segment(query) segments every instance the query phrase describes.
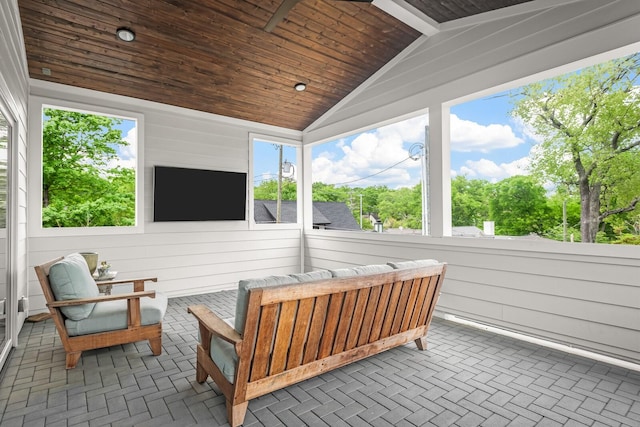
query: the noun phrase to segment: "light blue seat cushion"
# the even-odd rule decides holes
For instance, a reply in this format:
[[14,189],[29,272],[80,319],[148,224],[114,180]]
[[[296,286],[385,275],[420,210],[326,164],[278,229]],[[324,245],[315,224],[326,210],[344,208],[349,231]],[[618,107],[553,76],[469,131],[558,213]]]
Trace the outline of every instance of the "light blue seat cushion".
[[298,283],[297,279],[293,277],[285,275],[286,276],[269,276],[264,278],[252,279],[244,279],[239,281],[236,303],[235,320],[234,327],[241,335],[243,332],[246,319],[246,314],[248,302],[248,294],[249,290],[257,288]]
[[[49,280],[52,291],[57,301],[78,299],[83,298],[93,298],[99,296],[99,289],[89,271],[87,263],[84,257],[78,253],[73,253],[65,257],[51,266],[49,272]],[[95,303],[89,303],[76,306],[61,307],[61,311],[68,319],[75,320],[81,320],[87,318],[94,308]]]
[[[127,329],[127,300],[116,300],[97,303],[89,316],[85,319],[79,320],[65,319],[65,325],[69,335],[74,336],[123,329]],[[141,325],[147,325],[157,324],[161,322],[166,312],[168,300],[166,295],[156,291],[156,298],[144,297],[140,299],[141,313]]]
[[392,268],[397,269],[414,268],[430,266],[440,264],[438,260],[432,259],[423,259],[421,260],[412,260],[406,261],[388,262],[387,264],[391,266]]
[[376,264],[374,265],[370,265],[360,266],[349,268],[343,268],[334,270],[330,270],[333,277],[348,277],[360,275],[373,274],[388,272],[393,270],[393,268],[386,264]]

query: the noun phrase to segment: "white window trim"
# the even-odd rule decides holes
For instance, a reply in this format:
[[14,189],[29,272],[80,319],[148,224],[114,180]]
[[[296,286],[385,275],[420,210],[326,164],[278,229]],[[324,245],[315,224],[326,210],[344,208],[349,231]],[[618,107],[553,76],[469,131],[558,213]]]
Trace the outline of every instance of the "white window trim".
[[[144,115],[140,113],[69,101],[51,98],[31,96],[29,106],[29,122],[28,126],[29,140],[29,197],[28,222],[30,235],[36,237],[59,236],[78,236],[124,234],[135,234],[144,233]],[[86,113],[93,113],[122,118],[136,120],[137,135],[136,160],[136,201],[135,226],[87,227],[62,227],[46,228],[42,227],[42,110],[45,106],[49,107],[66,109]]]
[[296,188],[297,192],[296,196],[297,212],[296,223],[264,224],[256,224],[254,216],[254,178],[255,174],[254,167],[254,146],[255,140],[270,142],[291,146],[296,148],[296,165],[302,165],[302,141],[293,139],[263,134],[253,133],[249,133],[249,160],[248,193],[248,209],[249,229],[254,230],[258,230],[289,229],[293,228],[298,229],[302,229],[303,213],[303,178],[303,169],[299,168],[297,174]]

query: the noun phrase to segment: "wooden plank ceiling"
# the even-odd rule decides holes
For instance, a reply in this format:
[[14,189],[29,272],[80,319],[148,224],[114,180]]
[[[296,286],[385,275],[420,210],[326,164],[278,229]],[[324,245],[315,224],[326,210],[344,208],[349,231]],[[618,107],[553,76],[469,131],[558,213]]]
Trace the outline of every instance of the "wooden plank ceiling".
[[[298,130],[303,130],[418,38],[421,34],[368,2],[332,0],[302,0],[296,2],[272,31],[265,31],[265,26],[283,2],[278,0],[19,0],[30,77],[38,79],[127,96]],[[440,23],[525,2],[530,0],[408,0],[411,5]],[[118,40],[115,35],[118,27],[127,27],[135,32],[135,40],[129,43]],[[308,85],[305,91],[297,92],[293,86],[300,81]]]

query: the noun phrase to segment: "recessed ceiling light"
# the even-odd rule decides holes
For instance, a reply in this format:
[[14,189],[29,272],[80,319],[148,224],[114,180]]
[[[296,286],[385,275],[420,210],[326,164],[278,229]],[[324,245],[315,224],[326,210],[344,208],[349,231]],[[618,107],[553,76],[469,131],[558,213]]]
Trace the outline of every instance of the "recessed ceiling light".
[[135,33],[130,29],[125,27],[121,27],[116,30],[116,34],[118,38],[119,39],[126,42],[131,42],[135,40]]
[[306,88],[306,84],[301,82],[294,84],[295,91],[304,91]]

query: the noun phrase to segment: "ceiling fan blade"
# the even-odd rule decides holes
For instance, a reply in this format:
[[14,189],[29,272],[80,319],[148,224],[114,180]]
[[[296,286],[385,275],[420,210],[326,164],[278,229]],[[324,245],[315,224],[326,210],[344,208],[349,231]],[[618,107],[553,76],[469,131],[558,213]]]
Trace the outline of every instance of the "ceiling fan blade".
[[271,32],[284,18],[287,14],[300,0],[284,0],[276,11],[271,18],[264,28],[265,32]]

